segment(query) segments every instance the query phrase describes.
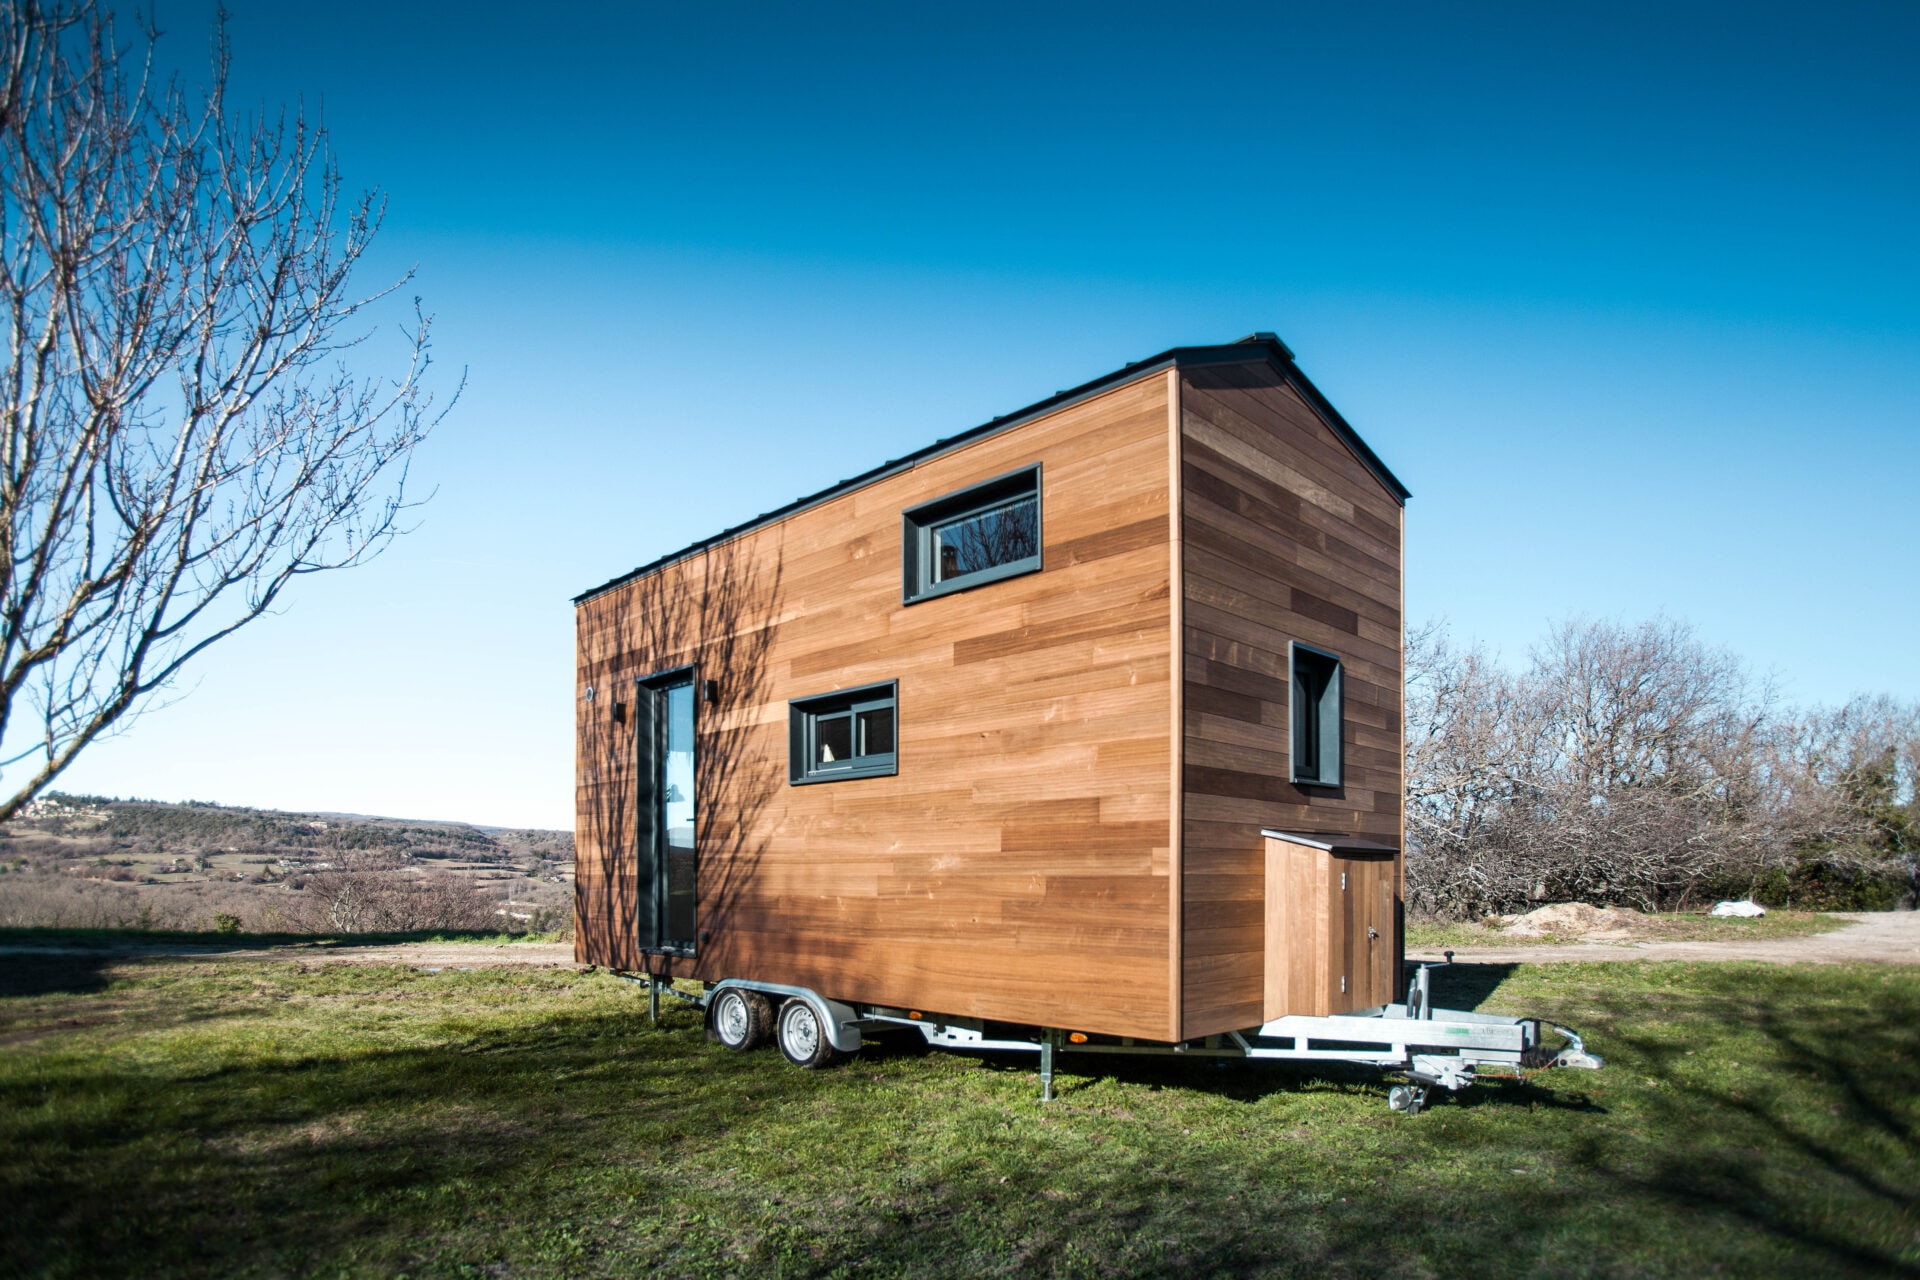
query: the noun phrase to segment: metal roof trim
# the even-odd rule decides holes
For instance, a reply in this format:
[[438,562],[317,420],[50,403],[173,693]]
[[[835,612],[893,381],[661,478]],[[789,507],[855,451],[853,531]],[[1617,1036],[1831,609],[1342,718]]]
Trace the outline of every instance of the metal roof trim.
[[1262,837],[1279,839],[1324,851],[1371,853],[1399,853],[1398,846],[1382,843],[1374,840],[1336,833],[1303,833],[1262,828]]

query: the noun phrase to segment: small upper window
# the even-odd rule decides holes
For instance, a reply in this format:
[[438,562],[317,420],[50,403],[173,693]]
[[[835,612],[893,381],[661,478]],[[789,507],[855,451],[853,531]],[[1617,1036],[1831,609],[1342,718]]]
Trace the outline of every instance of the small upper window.
[[790,782],[797,783],[835,780],[843,778],[897,774],[897,684],[888,682],[790,702]]
[[1040,468],[1037,464],[913,508],[903,513],[904,600],[908,603],[1034,571],[1041,568]]
[[1290,782],[1329,787],[1342,785],[1342,692],[1341,661],[1336,655],[1292,641],[1289,647],[1291,689]]

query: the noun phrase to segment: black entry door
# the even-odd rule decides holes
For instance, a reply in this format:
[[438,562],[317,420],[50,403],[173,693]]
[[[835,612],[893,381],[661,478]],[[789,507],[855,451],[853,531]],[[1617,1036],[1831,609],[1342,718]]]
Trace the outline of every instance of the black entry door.
[[638,892],[636,927],[641,949],[693,955],[696,936],[695,856],[696,802],[694,735],[694,683],[690,671],[641,684],[635,698],[638,769]]

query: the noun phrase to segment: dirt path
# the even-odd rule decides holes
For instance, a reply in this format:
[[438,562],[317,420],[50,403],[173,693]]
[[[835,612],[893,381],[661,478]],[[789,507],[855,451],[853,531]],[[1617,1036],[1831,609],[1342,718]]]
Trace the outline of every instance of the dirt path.
[[[1547,963],[1613,961],[1755,961],[1777,963],[1836,963],[1869,962],[1920,964],[1920,912],[1847,913],[1843,916],[1854,923],[1828,933],[1765,941],[1713,941],[1545,944],[1504,947],[1472,946],[1455,949],[1454,958],[1459,963]],[[1441,960],[1438,950],[1422,949],[1408,951],[1408,959]]]
[[545,968],[570,967],[574,964],[574,945],[570,943],[412,943],[362,947],[308,948],[276,948],[247,955],[266,959],[287,958],[326,963],[395,964],[427,968],[494,967],[524,966]]
[[[1552,963],[1610,961],[1756,961],[1778,963],[1829,963],[1874,962],[1920,965],[1920,911],[1848,914],[1849,926],[1828,933],[1775,940],[1618,943],[1576,943],[1456,948],[1455,959],[1461,963]],[[198,959],[404,965],[422,968],[569,967],[574,964],[572,943],[412,943],[357,946],[349,944],[306,944],[253,948],[188,943],[174,944],[133,943],[123,947],[15,944],[0,945],[0,956],[53,955],[123,959],[161,956]],[[1417,949],[1408,952],[1408,959],[1440,960],[1439,950]]]

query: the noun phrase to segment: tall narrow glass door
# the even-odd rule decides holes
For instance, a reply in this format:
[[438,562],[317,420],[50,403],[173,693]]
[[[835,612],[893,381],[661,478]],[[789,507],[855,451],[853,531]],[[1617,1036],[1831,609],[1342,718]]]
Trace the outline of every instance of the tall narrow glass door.
[[640,947],[648,951],[693,955],[697,939],[696,882],[696,786],[694,685],[690,672],[637,685],[634,707],[638,802],[637,810],[635,934]]
[[661,689],[664,749],[661,754],[660,819],[664,880],[662,938],[664,948],[693,952],[696,938],[694,719],[694,690],[690,679]]

